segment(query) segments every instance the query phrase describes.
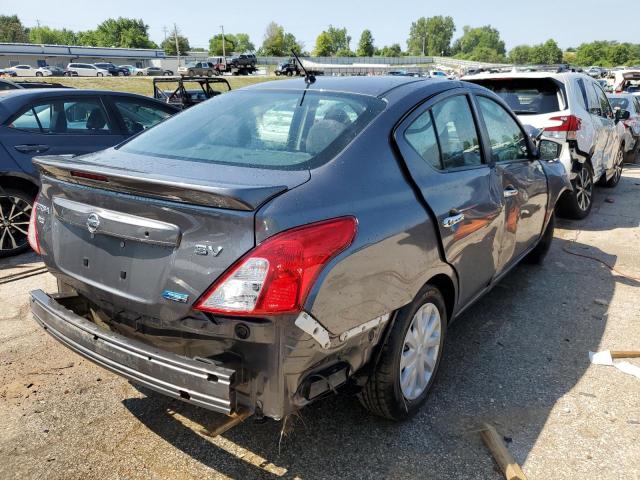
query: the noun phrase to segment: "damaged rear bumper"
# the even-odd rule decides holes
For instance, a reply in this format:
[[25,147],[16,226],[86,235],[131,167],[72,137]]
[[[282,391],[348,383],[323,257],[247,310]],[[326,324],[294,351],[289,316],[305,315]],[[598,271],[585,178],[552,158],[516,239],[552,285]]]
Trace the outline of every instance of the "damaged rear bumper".
[[35,320],[51,335],[72,350],[97,364],[134,382],[161,393],[213,411],[230,415],[236,411],[235,393],[233,389],[235,370],[214,362],[206,362],[188,358],[158,349],[116,333],[104,330],[95,324],[68,309],[63,305],[65,298],[53,298],[41,290],[31,291],[31,307]]

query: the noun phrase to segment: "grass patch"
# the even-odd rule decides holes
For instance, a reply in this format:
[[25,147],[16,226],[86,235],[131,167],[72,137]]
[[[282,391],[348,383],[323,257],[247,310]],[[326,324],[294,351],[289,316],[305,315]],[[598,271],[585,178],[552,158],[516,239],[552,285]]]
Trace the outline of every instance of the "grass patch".
[[[38,78],[33,80],[57,83],[67,86],[82,89],[94,89],[126,92],[149,96],[153,96],[153,77],[48,77],[46,78]],[[225,76],[224,78],[228,81],[232,89],[238,89],[252,84],[280,79],[284,77],[266,76]]]

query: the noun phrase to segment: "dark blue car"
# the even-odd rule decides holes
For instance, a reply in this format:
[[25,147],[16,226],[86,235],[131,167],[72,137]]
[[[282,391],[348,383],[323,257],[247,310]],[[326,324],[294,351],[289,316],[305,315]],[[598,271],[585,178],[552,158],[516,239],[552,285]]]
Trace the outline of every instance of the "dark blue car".
[[38,176],[31,161],[34,155],[86,154],[114,146],[132,135],[152,126],[179,111],[174,107],[147,97],[126,93],[91,90],[51,89],[20,89],[0,92],[0,257],[16,254],[28,248],[27,229],[33,201],[39,186]]

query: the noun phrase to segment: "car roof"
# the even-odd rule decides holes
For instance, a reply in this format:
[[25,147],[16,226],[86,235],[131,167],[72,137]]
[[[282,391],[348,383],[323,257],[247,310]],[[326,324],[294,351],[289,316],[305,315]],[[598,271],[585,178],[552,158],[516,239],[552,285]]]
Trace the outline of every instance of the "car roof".
[[432,79],[402,76],[388,76],[374,76],[370,77],[360,76],[343,76],[345,77],[318,76],[313,84],[307,85],[304,79],[300,78],[285,80],[278,80],[260,83],[245,87],[241,90],[253,89],[251,90],[296,90],[301,91],[307,89],[311,91],[327,91],[339,93],[349,93],[380,97],[392,90],[411,84],[421,82],[433,82],[433,84],[444,82],[449,82],[449,80]]
[[467,81],[499,79],[503,80],[512,79],[542,79],[549,78],[561,81],[567,80],[570,76],[578,76],[590,78],[589,76],[578,72],[563,72],[559,73],[551,72],[503,72],[499,73],[482,73],[464,76],[460,79]]

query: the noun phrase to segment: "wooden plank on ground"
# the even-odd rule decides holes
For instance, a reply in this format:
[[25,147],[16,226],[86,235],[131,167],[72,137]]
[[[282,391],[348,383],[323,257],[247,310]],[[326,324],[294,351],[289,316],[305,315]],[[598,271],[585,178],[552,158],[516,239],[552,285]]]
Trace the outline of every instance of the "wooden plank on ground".
[[503,439],[498,433],[494,427],[485,423],[480,433],[485,444],[490,451],[497,464],[504,474],[507,480],[526,480],[526,476],[515,459],[505,446]]

